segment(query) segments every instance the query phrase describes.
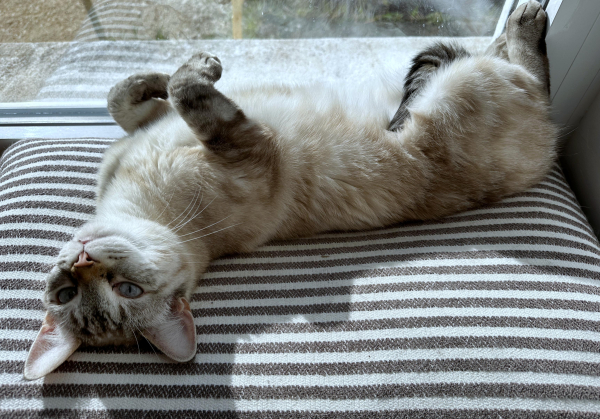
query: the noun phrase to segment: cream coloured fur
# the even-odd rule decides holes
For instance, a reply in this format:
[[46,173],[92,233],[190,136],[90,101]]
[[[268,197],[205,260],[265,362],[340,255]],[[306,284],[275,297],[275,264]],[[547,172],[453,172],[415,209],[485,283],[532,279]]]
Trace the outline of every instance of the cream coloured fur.
[[[132,134],[114,143],[105,154],[99,175],[97,213],[66,245],[49,280],[45,298],[51,328],[61,324],[81,343],[92,345],[132,341],[138,333],[148,338],[169,355],[177,352],[156,335],[166,323],[181,331],[181,339],[167,337],[178,345],[193,348],[171,356],[181,361],[194,356],[195,344],[187,302],[210,261],[224,254],[249,251],[269,240],[309,235],[324,231],[368,229],[408,220],[439,218],[525,190],[540,181],[554,163],[557,130],[550,121],[546,86],[535,66],[544,64],[518,55],[518,51],[529,51],[540,35],[540,9],[534,9],[531,27],[518,29],[536,35],[521,37],[520,31],[507,31],[507,47],[496,53],[460,59],[438,70],[409,106],[410,116],[399,133],[385,129],[401,100],[402,80],[369,80],[363,87],[326,85],[274,86],[264,85],[228,92],[230,100],[212,87],[221,74],[220,60],[206,53],[195,56],[173,76],[157,74],[133,76],[111,90],[112,110],[116,120]],[[97,333],[80,334],[85,318],[101,312],[112,326],[97,325]],[[145,292],[138,298],[124,298],[113,291],[124,280],[139,285]],[[67,303],[57,303],[57,290],[76,285],[79,293]],[[31,356],[25,370],[30,379],[47,370],[27,366],[36,364],[36,358]],[[94,310],[82,313],[83,297]],[[87,255],[91,266],[74,266]],[[69,323],[70,314],[79,319],[77,324]],[[533,10],[529,9],[518,9],[523,16]]]

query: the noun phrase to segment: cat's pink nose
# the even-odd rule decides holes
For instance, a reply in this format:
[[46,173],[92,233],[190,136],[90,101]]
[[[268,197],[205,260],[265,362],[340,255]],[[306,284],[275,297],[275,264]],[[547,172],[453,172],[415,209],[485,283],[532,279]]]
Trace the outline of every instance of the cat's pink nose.
[[79,258],[78,261],[73,264],[73,267],[84,267],[91,266],[94,264],[94,260],[84,251],[83,251],[79,254]]

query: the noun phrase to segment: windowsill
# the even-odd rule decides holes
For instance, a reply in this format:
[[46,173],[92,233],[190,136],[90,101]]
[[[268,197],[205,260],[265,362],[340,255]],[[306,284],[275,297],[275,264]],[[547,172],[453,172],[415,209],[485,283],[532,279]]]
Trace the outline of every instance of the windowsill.
[[[491,41],[490,37],[448,38],[422,37],[403,37],[399,38],[340,38],[273,40],[137,41],[106,41],[73,43],[0,44],[0,55],[17,54],[20,44],[29,57],[18,64],[14,61],[0,60],[0,72],[18,74],[16,78],[9,77],[10,83],[0,84],[0,150],[20,138],[64,138],[95,137],[118,138],[126,134],[112,120],[106,111],[106,95],[114,84],[136,72],[153,71],[172,73],[196,51],[211,51],[220,57],[224,67],[223,79],[217,84],[222,91],[240,84],[279,83],[296,83],[324,81],[344,81],[358,84],[374,74],[405,74],[413,56],[427,45],[442,39],[458,41],[471,51],[484,50]],[[75,110],[95,108],[97,113],[91,116]],[[25,113],[7,114],[6,109],[21,109]],[[26,92],[27,104],[20,101],[20,92]],[[74,111],[65,115],[60,112],[66,107]],[[54,116],[50,116],[48,110],[54,110]]]
[[[308,82],[322,80],[347,80],[357,83],[377,71],[390,71],[406,69],[413,55],[425,46],[439,39],[457,40],[469,49],[478,50],[486,47],[492,38],[487,37],[459,38],[410,37],[392,38],[341,38],[270,40],[131,41],[105,41],[74,43],[0,44],[0,56],[19,56],[20,60],[0,60],[0,72],[8,82],[0,85],[0,102],[40,101],[44,102],[84,100],[104,100],[110,88],[116,83],[134,73],[144,71],[156,71],[172,73],[196,51],[210,51],[220,57],[224,67],[223,79],[219,83],[221,90],[235,84],[261,81],[280,82]],[[20,48],[26,52],[19,53]]]

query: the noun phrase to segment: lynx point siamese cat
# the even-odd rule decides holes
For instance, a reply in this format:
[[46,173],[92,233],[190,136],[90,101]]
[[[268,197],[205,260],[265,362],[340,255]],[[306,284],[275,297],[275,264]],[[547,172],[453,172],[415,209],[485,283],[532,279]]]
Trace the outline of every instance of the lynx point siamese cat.
[[24,375],[28,380],[42,377],[63,363],[80,345],[130,344],[142,335],[174,361],[188,361],[196,355],[195,323],[188,302],[209,262],[223,254],[249,251],[269,240],[311,235],[322,231],[367,229],[415,219],[435,219],[520,192],[540,181],[555,161],[556,130],[549,120],[549,75],[543,35],[547,16],[538,3],[532,0],[518,8],[509,19],[506,32],[483,55],[473,56],[455,45],[435,44],[416,57],[405,81],[401,105],[389,123],[390,105],[402,84],[368,92],[364,98],[350,96],[346,91],[322,86],[267,86],[231,92],[231,100],[213,87],[221,75],[220,59],[205,53],[195,55],[172,76],[158,73],[135,75],[114,86],[109,95],[109,111],[129,134],[107,150],[100,170],[96,215],[65,245],[48,277],[44,298],[47,314],[25,364]]

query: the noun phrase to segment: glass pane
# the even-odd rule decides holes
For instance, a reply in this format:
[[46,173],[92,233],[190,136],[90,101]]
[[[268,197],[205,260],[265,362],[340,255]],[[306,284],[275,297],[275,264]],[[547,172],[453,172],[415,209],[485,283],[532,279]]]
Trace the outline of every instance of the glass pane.
[[[247,53],[249,48],[255,53],[260,53],[260,48],[253,44],[210,44],[209,40],[226,40],[234,38],[253,40],[329,39],[348,38],[384,38],[449,36],[486,37],[493,34],[505,0],[212,0],[0,0],[0,14],[4,21],[0,29],[0,68],[3,82],[0,86],[0,102],[92,100],[105,98],[109,86],[136,71],[147,70],[171,72],[198,48],[208,48],[218,53],[225,46],[238,55]],[[373,39],[374,48],[383,43]],[[323,43],[315,41],[312,46],[319,47]],[[288,44],[286,48],[294,50],[294,45]]]

